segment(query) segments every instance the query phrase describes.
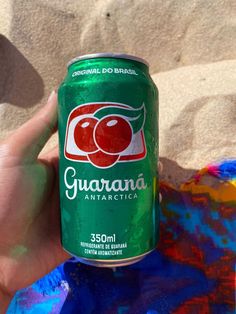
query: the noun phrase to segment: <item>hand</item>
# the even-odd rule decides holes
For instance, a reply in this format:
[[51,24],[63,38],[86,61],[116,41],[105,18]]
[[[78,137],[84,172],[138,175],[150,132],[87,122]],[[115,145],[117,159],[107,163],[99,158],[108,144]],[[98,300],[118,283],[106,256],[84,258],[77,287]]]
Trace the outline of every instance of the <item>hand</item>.
[[0,144],[0,266],[0,314],[5,311],[10,300],[16,291],[31,284],[68,258],[68,254],[64,252],[61,246],[60,241],[59,195],[58,188],[58,152],[56,148],[50,153],[37,157],[52,133],[56,130],[57,120],[57,95],[54,91],[50,96],[46,105],[36,115],[17,130]]

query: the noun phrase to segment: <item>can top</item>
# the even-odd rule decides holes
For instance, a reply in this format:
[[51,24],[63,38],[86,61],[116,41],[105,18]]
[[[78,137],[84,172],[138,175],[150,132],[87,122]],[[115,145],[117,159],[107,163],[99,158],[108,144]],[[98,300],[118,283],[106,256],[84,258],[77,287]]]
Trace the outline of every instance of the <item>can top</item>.
[[141,58],[132,55],[121,53],[96,53],[92,54],[88,54],[80,56],[74,58],[70,61],[68,62],[67,67],[68,67],[72,64],[78,61],[83,60],[97,58],[110,58],[127,59],[137,61],[146,65],[149,67],[149,63],[145,60]]

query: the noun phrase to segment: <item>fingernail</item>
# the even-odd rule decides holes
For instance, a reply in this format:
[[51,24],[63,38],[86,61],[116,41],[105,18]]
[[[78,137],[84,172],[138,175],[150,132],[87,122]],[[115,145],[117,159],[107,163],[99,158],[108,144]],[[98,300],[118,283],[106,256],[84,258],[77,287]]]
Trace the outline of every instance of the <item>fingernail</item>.
[[55,90],[53,90],[50,95],[48,99],[48,102],[52,101],[52,100],[54,97],[56,93]]

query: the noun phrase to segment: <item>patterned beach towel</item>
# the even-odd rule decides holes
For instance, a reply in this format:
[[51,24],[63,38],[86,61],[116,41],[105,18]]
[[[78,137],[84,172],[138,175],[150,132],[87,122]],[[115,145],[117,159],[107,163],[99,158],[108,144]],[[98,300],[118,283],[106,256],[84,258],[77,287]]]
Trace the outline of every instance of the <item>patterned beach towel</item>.
[[140,262],[126,267],[119,267],[115,269],[102,269],[80,264],[74,257],[58,267],[49,274],[29,287],[17,292],[11,304],[7,313],[48,314],[64,313],[85,314],[208,314],[231,314],[236,313],[235,301],[236,223],[236,160],[230,160],[210,165],[196,173],[194,177],[177,189],[165,182],[160,182],[160,189],[162,194],[160,236],[160,240],[157,249]]

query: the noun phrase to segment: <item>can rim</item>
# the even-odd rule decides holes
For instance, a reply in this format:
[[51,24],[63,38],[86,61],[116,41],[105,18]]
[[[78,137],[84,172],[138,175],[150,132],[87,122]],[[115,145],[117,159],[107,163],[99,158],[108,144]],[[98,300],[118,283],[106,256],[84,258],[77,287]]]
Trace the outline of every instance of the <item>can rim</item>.
[[149,67],[149,63],[144,59],[136,56],[122,53],[92,53],[94,54],[89,54],[78,56],[74,58],[67,63],[67,67],[78,61],[83,60],[97,58],[111,58],[126,59],[133,60],[144,64],[148,67]]

